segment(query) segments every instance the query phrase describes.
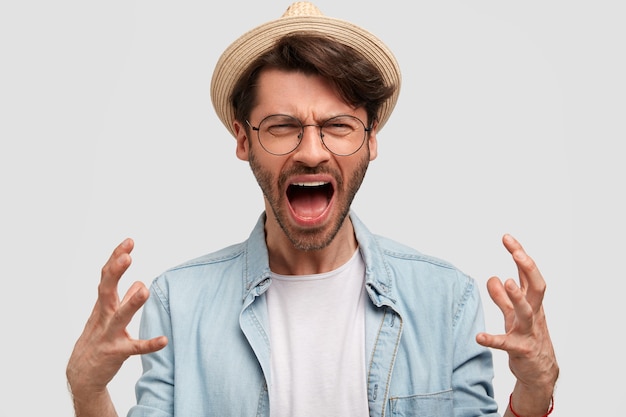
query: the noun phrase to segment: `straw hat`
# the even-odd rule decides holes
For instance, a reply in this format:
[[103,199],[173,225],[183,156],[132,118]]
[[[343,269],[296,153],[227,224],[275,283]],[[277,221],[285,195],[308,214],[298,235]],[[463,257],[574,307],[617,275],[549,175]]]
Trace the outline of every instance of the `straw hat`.
[[231,44],[223,53],[216,64],[211,84],[211,100],[218,116],[227,129],[235,136],[233,128],[234,112],[229,99],[232,89],[248,65],[259,56],[271,49],[277,39],[295,32],[314,32],[330,37],[353,48],[367,58],[379,69],[386,83],[397,87],[393,95],[382,104],[378,117],[378,131],[384,126],[394,107],[398,97],[401,78],[399,66],[392,52],[376,37],[364,29],[346,21],[324,16],[316,6],[308,2],[297,2],[292,4],[280,18],[261,25],[247,32]]

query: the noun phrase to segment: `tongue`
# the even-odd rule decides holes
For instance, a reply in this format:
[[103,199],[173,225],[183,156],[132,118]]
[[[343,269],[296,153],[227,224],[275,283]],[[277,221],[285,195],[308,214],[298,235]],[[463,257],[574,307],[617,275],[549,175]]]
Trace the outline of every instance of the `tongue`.
[[328,203],[327,194],[321,190],[303,190],[299,187],[291,192],[289,200],[292,208],[299,217],[306,218],[315,218],[320,216],[326,208]]

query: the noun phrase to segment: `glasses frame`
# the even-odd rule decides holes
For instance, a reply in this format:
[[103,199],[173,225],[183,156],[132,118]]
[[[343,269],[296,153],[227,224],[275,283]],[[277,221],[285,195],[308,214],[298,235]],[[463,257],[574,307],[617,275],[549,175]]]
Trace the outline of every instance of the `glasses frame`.
[[[337,156],[349,156],[354,154],[360,150],[365,142],[369,133],[372,129],[371,124],[369,127],[358,117],[346,114],[334,116],[324,121],[320,124],[305,124],[299,119],[294,116],[286,114],[271,114],[262,119],[257,126],[253,126],[247,119],[245,121],[252,130],[257,132],[257,138],[259,143],[264,150],[269,153],[276,156],[283,156],[291,153],[295,151],[301,143],[304,135],[304,127],[315,127],[319,128],[319,137],[325,149]],[[289,151],[281,153],[272,152],[265,147],[260,136],[260,127],[265,120],[276,116],[282,116],[291,118],[298,122],[300,126],[300,133],[296,145]],[[361,143],[353,152],[345,154],[337,153],[331,150],[324,141],[323,126],[327,124],[330,121],[342,117],[350,117],[360,122],[364,129],[363,139],[362,139]]]

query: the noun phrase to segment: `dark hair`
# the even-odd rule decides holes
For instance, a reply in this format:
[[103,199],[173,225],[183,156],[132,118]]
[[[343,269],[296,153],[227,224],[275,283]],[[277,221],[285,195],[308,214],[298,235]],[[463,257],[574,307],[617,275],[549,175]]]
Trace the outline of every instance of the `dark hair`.
[[307,33],[299,33],[286,36],[278,40],[274,47],[251,63],[236,83],[229,100],[235,111],[235,118],[241,122],[247,119],[256,103],[256,87],[258,78],[263,69],[271,68],[319,75],[328,80],[343,100],[355,107],[365,107],[370,126],[376,118],[382,103],[394,93],[396,86],[386,84],[380,71],[367,59],[351,47],[324,36]]

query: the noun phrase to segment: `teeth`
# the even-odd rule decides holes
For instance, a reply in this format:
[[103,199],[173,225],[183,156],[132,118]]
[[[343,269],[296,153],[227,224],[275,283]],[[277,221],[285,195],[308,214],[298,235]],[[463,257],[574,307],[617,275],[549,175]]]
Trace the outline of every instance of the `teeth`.
[[327,182],[321,181],[317,181],[313,182],[304,182],[294,183],[293,185],[299,186],[302,187],[318,187],[327,184]]

